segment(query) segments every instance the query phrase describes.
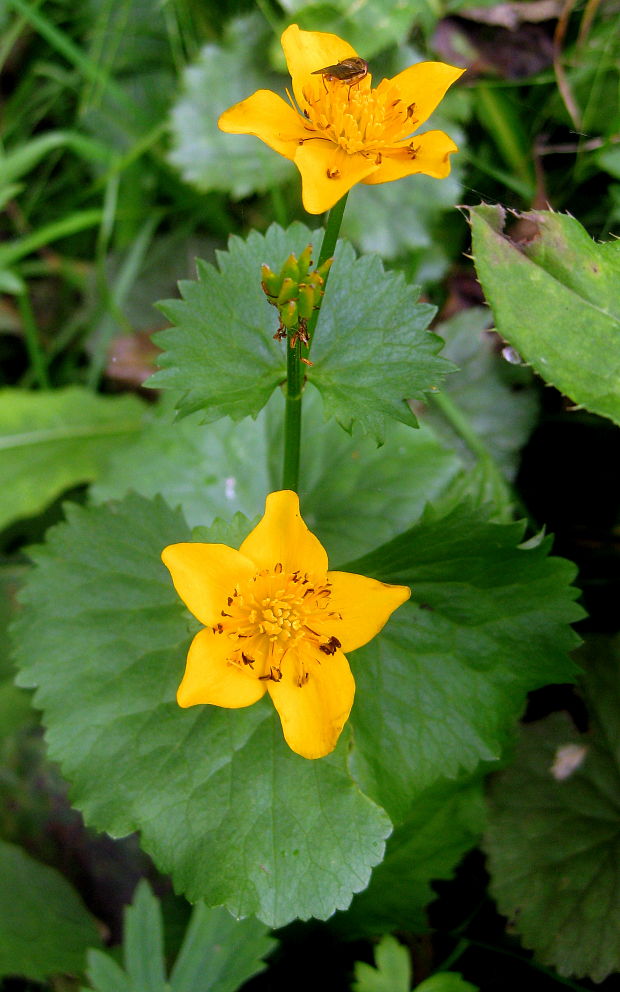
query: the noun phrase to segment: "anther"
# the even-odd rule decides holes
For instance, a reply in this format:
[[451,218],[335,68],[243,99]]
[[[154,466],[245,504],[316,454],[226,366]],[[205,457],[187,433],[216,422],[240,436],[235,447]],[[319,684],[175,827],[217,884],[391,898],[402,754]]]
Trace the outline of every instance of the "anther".
[[335,179],[339,178],[341,174],[339,169],[333,169],[328,168],[326,171],[327,179]]
[[319,645],[319,649],[324,653],[328,655],[333,655],[341,646],[341,642],[335,636],[331,636],[326,644]]

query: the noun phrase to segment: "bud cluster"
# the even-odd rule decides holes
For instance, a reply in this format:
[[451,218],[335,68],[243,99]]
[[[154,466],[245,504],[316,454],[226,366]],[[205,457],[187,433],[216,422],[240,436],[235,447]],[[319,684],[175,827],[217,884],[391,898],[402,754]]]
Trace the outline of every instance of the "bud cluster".
[[278,309],[279,319],[279,326],[274,336],[276,340],[284,339],[289,333],[291,348],[299,341],[307,346],[309,344],[308,323],[314,310],[319,308],[326,276],[334,259],[326,260],[316,271],[310,271],[312,264],[312,245],[308,245],[298,258],[292,253],[284,263],[279,273],[274,273],[265,263],[261,267],[262,280],[261,286],[269,302]]

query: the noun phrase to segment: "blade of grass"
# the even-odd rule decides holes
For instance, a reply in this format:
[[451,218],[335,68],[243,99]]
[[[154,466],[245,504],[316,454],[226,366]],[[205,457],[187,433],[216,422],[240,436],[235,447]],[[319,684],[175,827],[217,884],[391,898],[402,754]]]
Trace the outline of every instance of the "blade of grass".
[[487,128],[505,162],[509,168],[530,191],[530,199],[535,190],[535,178],[531,156],[526,137],[519,117],[510,101],[498,88],[484,84],[478,84],[475,89],[479,118]]
[[8,267],[13,263],[33,252],[55,241],[99,224],[102,218],[102,210],[92,209],[71,214],[59,220],[46,225],[28,235],[7,244],[0,245],[0,268]]
[[70,38],[34,7],[30,5],[24,0],[7,0],[7,5],[14,8],[54,48],[62,55],[90,82],[105,89],[124,112],[131,112],[136,110],[135,103],[119,85],[111,78],[102,78],[102,73],[98,66],[92,62]]
[[23,292],[17,296],[18,308],[20,313],[26,346],[35,380],[40,389],[45,390],[51,388],[47,370],[47,360],[41,345],[39,332],[33,312],[27,287],[25,287]]

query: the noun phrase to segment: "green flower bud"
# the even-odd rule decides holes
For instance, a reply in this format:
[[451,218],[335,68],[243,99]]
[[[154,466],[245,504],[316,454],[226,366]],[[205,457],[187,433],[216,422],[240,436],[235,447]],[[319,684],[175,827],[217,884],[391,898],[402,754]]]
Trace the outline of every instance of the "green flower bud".
[[298,309],[296,301],[290,300],[281,307],[279,307],[280,315],[282,323],[287,329],[291,329],[297,325],[298,321]]
[[284,263],[281,269],[281,276],[283,281],[289,278],[297,282],[299,281],[300,275],[299,265],[296,257],[292,252],[291,254]]
[[305,284],[299,286],[298,310],[300,318],[308,321],[312,315],[315,305],[315,290],[311,285]]
[[298,263],[299,267],[299,279],[303,281],[307,276],[312,264],[312,254],[313,248],[311,244],[309,244],[300,255]]
[[333,256],[332,258],[328,259],[316,270],[323,278],[326,276],[330,269],[334,260]]
[[289,277],[283,279],[277,299],[277,304],[279,308],[284,304],[297,297],[298,291],[298,285],[297,281]]
[[264,263],[261,267],[261,275],[262,279],[261,284],[263,290],[268,298],[277,298],[281,287],[281,281],[280,276],[275,273]]

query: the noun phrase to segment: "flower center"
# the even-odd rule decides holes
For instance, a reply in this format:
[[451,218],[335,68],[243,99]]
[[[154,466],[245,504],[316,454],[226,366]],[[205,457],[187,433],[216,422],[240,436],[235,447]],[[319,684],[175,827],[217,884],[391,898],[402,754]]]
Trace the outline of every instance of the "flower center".
[[307,105],[303,112],[308,121],[307,129],[318,133],[313,137],[322,137],[335,143],[348,154],[363,153],[376,155],[405,140],[416,128],[415,103],[405,105],[396,86],[389,80],[383,80],[376,89],[372,90],[368,77],[360,82],[350,85],[340,80],[325,81],[323,76],[320,82],[312,82],[303,88],[303,95]]
[[315,656],[316,661],[333,654],[340,646],[338,639],[325,631],[331,620],[340,619],[340,615],[330,609],[331,586],[327,578],[320,580],[299,571],[286,575],[278,562],[273,569],[263,569],[246,582],[237,586],[228,598],[226,608],[221,611],[222,618],[213,632],[227,635],[232,641],[229,662],[258,678],[279,682],[282,677],[282,664],[289,659],[295,667],[294,676],[299,686],[305,685],[309,678],[308,663]]

